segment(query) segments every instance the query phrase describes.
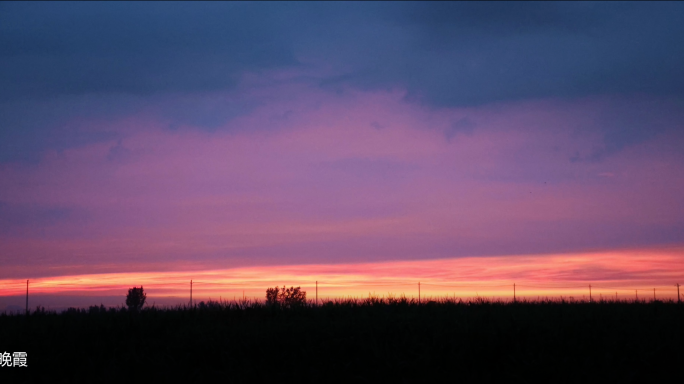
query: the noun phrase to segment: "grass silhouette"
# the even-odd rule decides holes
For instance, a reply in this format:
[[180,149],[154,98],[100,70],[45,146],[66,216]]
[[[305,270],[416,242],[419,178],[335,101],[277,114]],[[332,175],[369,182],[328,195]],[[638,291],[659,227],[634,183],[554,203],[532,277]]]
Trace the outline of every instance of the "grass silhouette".
[[233,302],[202,302],[193,307],[179,306],[170,308],[148,307],[136,312],[120,308],[91,307],[87,309],[71,309],[58,314],[40,309],[28,315],[0,315],[0,348],[9,351],[27,351],[29,370],[0,368],[0,373],[15,377],[7,382],[81,382],[162,381],[280,382],[316,383],[329,382],[543,382],[566,383],[589,382],[684,382],[681,366],[684,356],[682,341],[684,307],[674,302],[641,302],[544,300],[511,302],[493,301],[482,298],[467,301],[435,298],[418,301],[401,297],[370,297],[365,299],[342,299],[290,308],[271,306],[249,300]]

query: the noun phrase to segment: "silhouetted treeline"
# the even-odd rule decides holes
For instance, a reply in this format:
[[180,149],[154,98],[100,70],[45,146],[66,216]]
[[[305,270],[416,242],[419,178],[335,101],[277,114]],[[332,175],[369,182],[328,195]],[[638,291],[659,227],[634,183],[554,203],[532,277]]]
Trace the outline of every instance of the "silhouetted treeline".
[[509,303],[480,300],[469,302],[441,300],[419,304],[414,300],[369,298],[364,300],[338,300],[317,306],[305,305],[287,308],[248,301],[224,303],[211,302],[165,309],[150,307],[132,311],[124,307],[116,308],[95,307],[69,310],[59,314],[41,310],[28,315],[0,316],[0,352],[27,351],[29,369],[0,368],[0,376],[11,378],[8,382],[90,382],[165,381],[253,383],[258,382],[334,383],[383,382],[537,382],[570,383],[601,382],[605,383],[684,382],[683,361],[684,306],[671,302],[574,302],[544,301]]

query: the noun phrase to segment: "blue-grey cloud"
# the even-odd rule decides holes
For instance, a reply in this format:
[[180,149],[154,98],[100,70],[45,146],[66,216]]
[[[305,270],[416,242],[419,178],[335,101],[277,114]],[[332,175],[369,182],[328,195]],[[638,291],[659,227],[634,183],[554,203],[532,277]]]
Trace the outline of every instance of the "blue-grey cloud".
[[682,123],[684,116],[684,99],[666,99],[654,97],[645,100],[638,100],[627,98],[615,98],[612,103],[603,106],[591,125],[584,127],[577,127],[578,133],[587,132],[600,132],[604,139],[594,148],[589,149],[583,154],[577,153],[570,157],[570,161],[574,162],[581,161],[597,162],[612,154],[632,145],[654,138],[658,134],[669,132],[682,134]]
[[94,130],[92,127],[75,124],[73,120],[75,116],[84,121],[95,119],[104,121],[114,119],[135,110],[145,104],[140,98],[105,95],[96,97],[83,95],[77,97],[69,96],[40,100],[21,100],[0,102],[0,162],[15,161],[37,162],[42,152],[47,149],[59,151],[92,143],[116,139],[119,135],[111,130],[103,129]]
[[351,61],[350,70],[323,84],[352,83],[361,87],[401,86],[409,90],[412,96],[433,105],[444,106],[480,105],[493,102],[546,97],[579,97],[596,94],[641,93],[682,96],[684,89],[684,74],[680,69],[684,62],[684,4],[678,3],[638,4],[486,3],[409,3],[377,16],[381,21],[372,28],[366,28],[367,37],[353,36],[357,44],[336,44],[329,54],[340,60]]
[[251,6],[244,4],[207,3],[193,4],[171,3],[162,4],[140,3],[119,4],[48,3],[20,4],[3,4],[0,20],[0,81],[4,86],[0,95],[3,99],[21,97],[46,97],[63,94],[114,92],[141,94],[169,91],[203,91],[229,88],[235,84],[235,75],[243,71],[256,71],[267,68],[285,66],[295,63],[289,44],[279,32],[278,14],[282,6]]
[[0,234],[6,234],[11,233],[15,235],[19,235],[38,232],[39,233],[44,232],[45,226],[52,226],[68,220],[73,221],[76,217],[74,209],[61,207],[57,208],[53,207],[44,207],[29,205],[12,204],[0,201]]
[[75,3],[4,3],[0,14],[1,98],[96,92],[127,92],[141,94],[170,91],[200,91],[232,88],[241,72],[300,65],[300,58],[317,58],[348,70],[323,82],[340,81],[366,87],[403,86],[432,103],[448,105],[470,105],[510,99],[620,92],[681,93],[684,88],[684,76],[680,70],[684,62],[684,3],[628,4],[580,3],[465,3],[336,4],[130,3],[89,4]]
[[[406,89],[409,98],[436,107],[469,106],[537,98],[573,98],[594,95],[639,94],[662,98],[682,98],[684,90],[684,3],[496,3],[486,2],[428,3],[23,3],[2,2],[0,10],[0,161],[34,159],[43,148],[59,149],[94,141],[119,139],[105,132],[90,133],[63,126],[70,117],[101,113],[103,117],[131,113],[157,95],[177,95],[235,91],[243,74],[286,68],[310,69],[319,86],[341,92],[348,87],[367,89]],[[160,110],[172,128],[189,125],[212,130],[248,110],[255,102],[198,104],[173,102]],[[623,122],[611,121],[606,124],[606,147],[595,154],[595,159],[648,136],[656,129],[647,118]]]
[[452,140],[457,134],[472,134],[477,124],[467,117],[463,117],[456,121],[445,131],[445,135],[448,141]]

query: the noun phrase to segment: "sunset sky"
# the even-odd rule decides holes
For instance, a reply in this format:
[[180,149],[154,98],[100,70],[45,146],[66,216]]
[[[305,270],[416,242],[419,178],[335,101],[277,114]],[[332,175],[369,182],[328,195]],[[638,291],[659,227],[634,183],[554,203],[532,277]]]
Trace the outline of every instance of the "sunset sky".
[[35,281],[36,305],[121,304],[129,286],[144,284],[150,302],[187,302],[190,279],[196,280],[196,298],[263,297],[266,287],[285,284],[305,287],[310,299],[317,280],[322,297],[403,294],[416,296],[419,281],[426,296],[512,296],[512,283],[520,284],[520,295],[582,296],[592,283],[602,295],[647,296],[655,286],[665,297],[676,298],[675,283],[684,283],[684,3],[384,3],[1,3],[0,8],[0,307],[23,305],[26,280]]

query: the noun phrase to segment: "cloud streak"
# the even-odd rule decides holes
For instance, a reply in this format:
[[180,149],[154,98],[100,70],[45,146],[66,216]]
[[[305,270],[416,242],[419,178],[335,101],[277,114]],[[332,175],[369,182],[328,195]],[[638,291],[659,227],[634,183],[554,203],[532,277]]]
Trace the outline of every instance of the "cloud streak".
[[[153,272],[60,276],[31,280],[30,290],[41,302],[51,295],[53,301],[58,297],[81,296],[103,298],[109,301],[122,300],[128,287],[142,285],[148,293],[149,302],[184,304],[189,300],[189,281],[193,279],[193,297],[196,301],[223,298],[231,301],[234,296],[263,300],[265,288],[279,285],[300,286],[306,291],[309,299],[314,299],[317,281],[320,298],[365,297],[369,294],[384,296],[391,294],[417,298],[420,281],[422,298],[453,296],[464,298],[479,296],[512,299],[513,283],[516,283],[516,296],[520,299],[540,296],[588,298],[590,283],[595,300],[603,296],[610,298],[633,299],[641,292],[641,299],[651,298],[654,287],[658,299],[677,298],[674,282],[683,279],[682,269],[684,261],[681,248],[653,248],[600,252],[526,256],[508,255],[504,257],[470,258],[457,259],[323,265],[289,265],[235,268],[222,270],[201,270],[190,272]],[[0,303],[14,303],[12,296],[19,296],[25,293],[25,281],[9,280],[1,280]]]

